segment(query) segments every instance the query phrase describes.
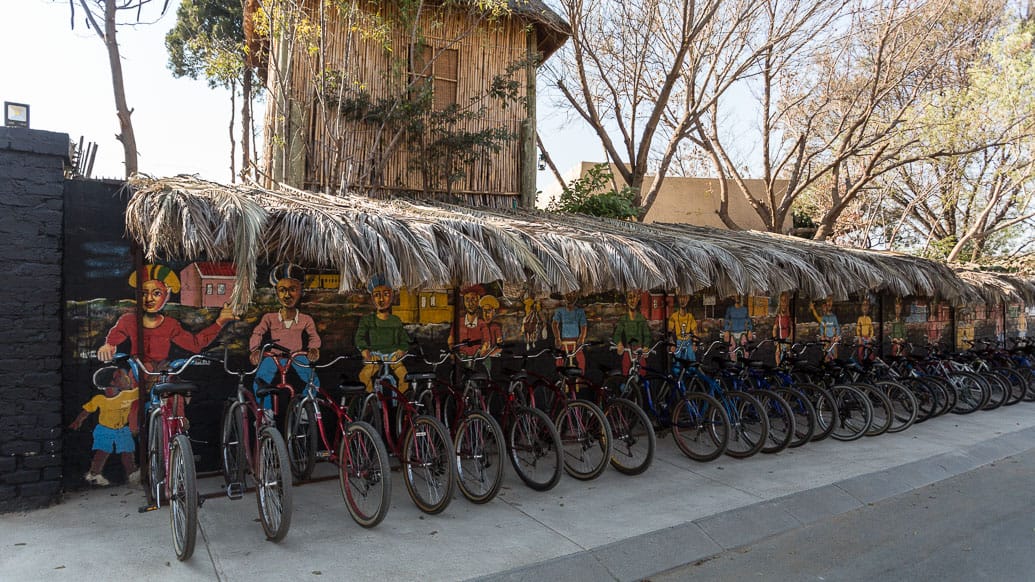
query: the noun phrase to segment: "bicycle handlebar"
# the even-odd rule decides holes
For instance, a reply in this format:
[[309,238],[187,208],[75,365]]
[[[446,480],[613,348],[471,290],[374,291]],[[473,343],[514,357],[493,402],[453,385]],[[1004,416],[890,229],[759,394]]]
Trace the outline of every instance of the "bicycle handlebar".
[[195,354],[184,360],[175,360],[169,364],[170,366],[178,362],[182,362],[177,369],[168,368],[153,372],[147,369],[143,362],[136,355],[122,354],[116,354],[111,361],[118,362],[130,362],[136,370],[148,376],[175,376],[180,374],[195,362],[200,360],[211,361],[219,361],[218,358],[203,354]]

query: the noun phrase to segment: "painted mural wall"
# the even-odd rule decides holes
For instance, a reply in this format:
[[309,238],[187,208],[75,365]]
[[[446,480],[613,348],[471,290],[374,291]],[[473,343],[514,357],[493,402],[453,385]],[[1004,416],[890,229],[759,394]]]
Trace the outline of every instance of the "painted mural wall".
[[[123,238],[124,198],[113,184],[84,183],[69,193],[66,231],[64,401],[66,432],[65,488],[114,485],[135,481],[139,416],[137,383],[105,365],[113,353],[135,351],[137,327],[144,327],[143,358],[151,367],[204,350],[228,351],[230,368],[240,370],[260,365],[260,375],[276,380],[276,369],[254,350],[272,339],[319,362],[344,354],[413,351],[411,340],[421,346],[423,355],[405,360],[404,370],[429,371],[424,359],[434,360],[450,345],[466,356],[489,355],[486,366],[496,376],[519,365],[518,357],[548,348],[573,349],[584,341],[596,344],[571,358],[594,381],[628,368],[629,360],[612,349],[669,340],[647,364],[663,372],[679,358],[727,357],[747,348],[755,358],[773,361],[779,347],[764,338],[839,340],[838,357],[866,357],[868,348],[889,353],[902,351],[906,344],[963,343],[974,338],[1026,335],[1035,311],[1021,306],[971,306],[953,311],[947,303],[919,297],[896,298],[867,295],[840,302],[791,295],[722,297],[707,291],[684,297],[662,292],[611,293],[588,296],[531,296],[520,286],[487,283],[456,289],[393,290],[375,277],[366,288],[339,295],[337,273],[288,264],[268,265],[260,269],[255,299],[244,313],[233,314],[223,307],[233,288],[234,267],[231,263],[163,261],[136,266],[130,243]],[[220,366],[191,368],[183,377],[201,386],[186,408],[200,471],[217,470],[220,415],[237,386]],[[320,383],[369,381],[371,370],[355,359],[318,372]],[[550,375],[557,361],[549,353],[528,363],[540,374]],[[287,372],[289,381],[299,384],[308,373],[304,369]],[[137,287],[143,292],[137,308]]]

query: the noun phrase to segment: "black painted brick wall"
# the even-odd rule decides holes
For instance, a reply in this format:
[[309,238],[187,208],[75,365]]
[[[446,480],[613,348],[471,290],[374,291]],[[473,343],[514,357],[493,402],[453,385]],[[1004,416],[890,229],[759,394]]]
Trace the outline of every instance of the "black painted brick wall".
[[0,127],[0,271],[4,276],[0,291],[0,375],[0,495],[0,512],[43,507],[59,500],[61,487],[62,385],[61,363],[62,327],[61,300],[62,279],[63,170],[68,158],[68,135],[27,129]]

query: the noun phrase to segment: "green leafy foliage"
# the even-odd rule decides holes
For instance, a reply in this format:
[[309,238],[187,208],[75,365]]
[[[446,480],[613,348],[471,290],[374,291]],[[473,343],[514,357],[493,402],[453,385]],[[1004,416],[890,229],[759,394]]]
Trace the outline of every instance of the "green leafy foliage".
[[241,0],[182,0],[177,12],[176,25],[166,34],[166,47],[169,54],[169,67],[176,77],[205,78],[211,87],[230,87],[240,78],[244,67],[245,41]]
[[634,203],[636,191],[626,185],[616,191],[613,186],[613,176],[607,164],[597,164],[591,168],[580,178],[570,181],[559,197],[548,206],[548,210],[553,212],[578,213],[620,219],[633,219],[638,217],[638,210]]

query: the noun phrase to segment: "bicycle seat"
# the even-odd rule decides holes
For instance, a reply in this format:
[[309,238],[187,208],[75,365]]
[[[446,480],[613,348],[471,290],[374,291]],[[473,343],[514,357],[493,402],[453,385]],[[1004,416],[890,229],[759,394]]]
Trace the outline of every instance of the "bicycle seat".
[[487,372],[483,370],[479,371],[471,371],[465,374],[464,378],[469,381],[480,382],[488,382],[490,378]]
[[409,382],[414,382],[436,380],[437,378],[437,374],[430,372],[423,373],[409,373],[405,375],[405,379]]
[[524,370],[515,370],[507,368],[504,368],[503,372],[513,380],[524,380],[528,378],[528,372]]
[[188,395],[197,390],[197,386],[193,383],[179,382],[169,382],[155,385],[152,390],[154,394],[161,396],[176,395]]
[[347,395],[353,395],[366,392],[366,387],[364,384],[356,382],[342,382],[335,387],[335,391],[338,396]]
[[280,390],[277,387],[269,384],[258,387],[255,391],[255,397],[260,398],[275,394]]
[[584,374],[581,368],[572,366],[567,366],[558,368],[558,372],[562,375],[568,378],[578,378],[583,376]]

